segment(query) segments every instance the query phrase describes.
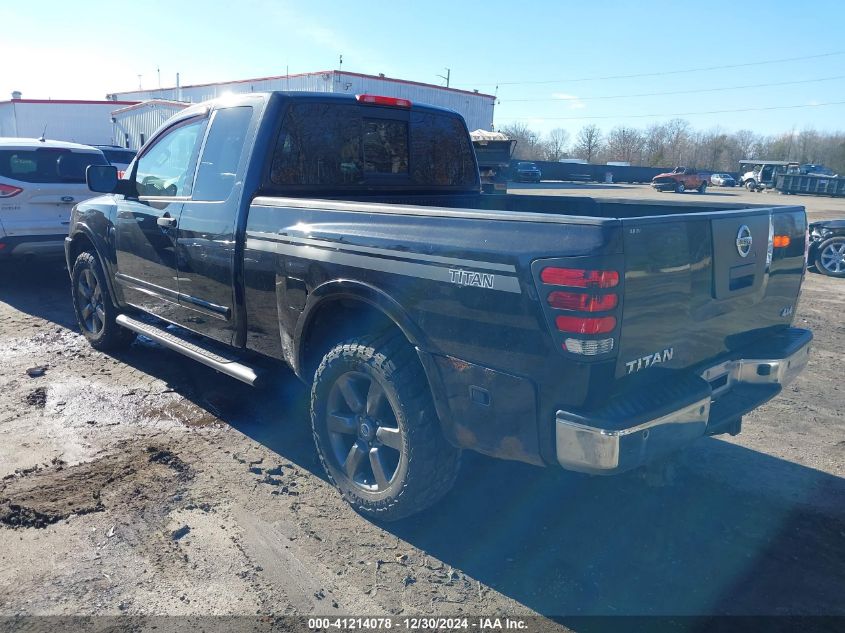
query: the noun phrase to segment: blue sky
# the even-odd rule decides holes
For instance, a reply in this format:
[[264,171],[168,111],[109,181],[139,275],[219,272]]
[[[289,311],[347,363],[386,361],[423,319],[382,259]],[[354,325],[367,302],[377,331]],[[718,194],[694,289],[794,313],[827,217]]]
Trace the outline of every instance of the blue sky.
[[[16,89],[31,98],[101,98],[108,92],[136,89],[140,80],[145,87],[157,87],[159,67],[163,86],[173,85],[178,71],[184,85],[226,80],[337,68],[339,54],[343,54],[343,69],[433,83],[451,67],[452,86],[499,94],[495,125],[521,121],[542,132],[561,126],[573,133],[585,124],[594,123],[607,130],[619,124],[644,126],[680,115],[698,128],[749,129],[765,134],[809,128],[828,130],[845,129],[845,104],[805,107],[809,105],[845,101],[845,3],[817,0],[810,4],[771,0],[763,5],[740,2],[559,2],[540,0],[532,2],[402,2],[332,1],[294,2],[259,0],[185,2],[152,0],[140,2],[60,1],[6,2],[0,10],[0,100]],[[815,59],[716,70],[611,79],[596,78],[739,64],[825,54]],[[773,107],[802,106],[789,109],[708,114],[691,113]],[[668,92],[683,93],[657,96],[631,96]],[[750,84],[758,87],[721,90]]]

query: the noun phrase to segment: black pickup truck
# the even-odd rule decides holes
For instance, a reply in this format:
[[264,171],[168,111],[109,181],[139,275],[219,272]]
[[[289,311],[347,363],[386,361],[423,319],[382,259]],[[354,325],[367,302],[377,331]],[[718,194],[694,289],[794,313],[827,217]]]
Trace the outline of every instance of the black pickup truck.
[[76,314],[83,333],[98,350],[128,345],[138,333],[246,383],[261,384],[269,358],[284,362],[311,387],[311,416],[317,449],[330,478],[358,512],[386,520],[404,517],[434,503],[457,477],[461,448],[498,457],[598,474],[634,469],[706,435],[739,432],[742,415],[777,395],[806,365],[812,334],[791,325],[806,265],[806,218],[803,208],[609,202],[580,197],[483,195],[467,126],[457,113],[393,98],[276,92],[244,95],[189,107],[169,121],[150,139],[119,181],[112,166],[90,166],[87,175],[90,189],[108,194],[75,206],[66,249]]

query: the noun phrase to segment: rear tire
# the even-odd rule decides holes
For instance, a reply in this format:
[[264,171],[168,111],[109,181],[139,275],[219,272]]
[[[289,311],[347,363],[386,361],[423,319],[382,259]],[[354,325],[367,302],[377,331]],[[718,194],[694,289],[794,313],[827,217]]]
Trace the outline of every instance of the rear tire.
[[74,309],[81,332],[95,349],[102,351],[112,351],[128,347],[135,340],[136,334],[118,325],[114,320],[119,313],[113,302],[109,292],[104,271],[95,252],[85,251],[78,255],[72,270],[72,296]]
[[330,480],[354,509],[369,518],[386,521],[398,520],[430,507],[452,488],[460,466],[460,450],[449,444],[442,434],[426,377],[414,350],[400,332],[391,332],[383,336],[351,339],[338,344],[325,355],[315,375],[311,393],[311,413],[313,433],[320,460]]
[[833,237],[820,244],[817,250],[815,258],[816,269],[823,274],[837,278],[845,278],[845,237]]
[[697,189],[698,193],[702,194],[706,193],[707,186],[707,182],[702,182],[698,188]]

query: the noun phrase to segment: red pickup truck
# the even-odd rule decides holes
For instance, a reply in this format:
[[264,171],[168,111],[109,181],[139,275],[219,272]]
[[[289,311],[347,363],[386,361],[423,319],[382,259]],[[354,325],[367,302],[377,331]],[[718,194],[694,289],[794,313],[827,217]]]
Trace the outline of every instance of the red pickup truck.
[[673,191],[678,193],[682,193],[688,190],[695,190],[701,193],[705,193],[707,185],[707,178],[698,173],[696,169],[685,167],[676,167],[672,172],[657,174],[652,181],[652,187],[659,191]]

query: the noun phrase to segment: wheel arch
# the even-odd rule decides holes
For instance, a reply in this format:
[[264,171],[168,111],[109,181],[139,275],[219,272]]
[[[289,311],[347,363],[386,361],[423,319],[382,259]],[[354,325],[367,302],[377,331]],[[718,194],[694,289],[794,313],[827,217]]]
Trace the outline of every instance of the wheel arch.
[[[328,343],[335,343],[350,335],[358,335],[378,327],[392,327],[400,330],[410,344],[418,349],[426,347],[425,338],[422,332],[399,303],[382,290],[366,283],[352,280],[333,280],[316,287],[309,295],[306,305],[297,323],[294,339],[294,352],[291,364],[296,374],[302,379],[307,381],[315,368],[313,356],[315,352]],[[322,335],[334,340],[328,341],[319,339]]]
[[69,274],[72,274],[74,263],[81,252],[91,250],[99,262],[105,275],[106,285],[112,299],[117,304],[123,295],[117,293],[113,275],[113,265],[103,257],[102,250],[106,247],[103,242],[87,225],[79,223],[75,226],[72,234],[66,240],[66,260]]

